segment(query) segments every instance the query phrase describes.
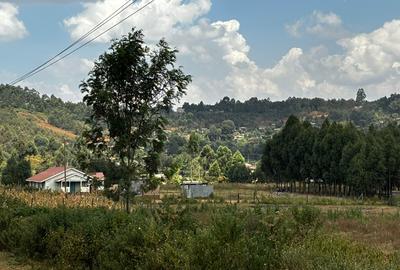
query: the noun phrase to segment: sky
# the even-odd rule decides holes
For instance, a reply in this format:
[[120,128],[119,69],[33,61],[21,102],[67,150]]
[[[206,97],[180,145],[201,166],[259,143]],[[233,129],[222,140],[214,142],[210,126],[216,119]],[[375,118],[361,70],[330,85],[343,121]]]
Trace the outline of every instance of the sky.
[[[179,50],[178,62],[185,72],[193,76],[193,80],[183,101],[214,103],[226,96],[241,100],[253,97],[283,100],[289,97],[319,97],[332,99],[354,98],[357,89],[364,88],[369,99],[374,99],[397,92],[400,86],[400,0],[279,0],[156,0],[147,7],[91,44],[46,70],[20,83],[24,87],[34,88],[43,94],[53,94],[66,100],[77,102],[82,98],[79,86],[93,66],[93,62],[111,45],[110,41],[127,33],[134,27],[144,30],[146,42],[151,46],[163,38]],[[6,84],[49,59],[81,36],[123,4],[127,0],[28,0],[0,1],[0,84]],[[149,2],[151,0],[140,0],[103,28],[110,26]]]

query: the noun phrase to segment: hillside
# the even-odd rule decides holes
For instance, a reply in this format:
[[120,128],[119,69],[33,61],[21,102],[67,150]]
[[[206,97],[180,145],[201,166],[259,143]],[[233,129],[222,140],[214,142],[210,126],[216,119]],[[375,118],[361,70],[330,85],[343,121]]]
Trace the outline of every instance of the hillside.
[[181,118],[180,123],[203,127],[214,125],[224,120],[229,119],[234,121],[236,125],[250,128],[265,127],[273,125],[281,126],[291,114],[316,124],[321,124],[325,118],[335,121],[351,121],[356,125],[360,127],[367,127],[372,124],[379,126],[385,125],[392,121],[398,121],[400,118],[400,94],[393,94],[389,97],[384,97],[374,101],[370,101],[364,100],[360,101],[339,99],[326,100],[318,98],[309,99],[305,98],[290,98],[284,101],[278,101],[274,102],[267,99],[262,99],[252,98],[243,102],[227,97],[213,105],[206,105],[202,103],[196,104],[185,103],[181,109],[185,112],[186,123]]
[[[5,166],[5,162],[15,153],[26,153],[29,157],[33,172],[37,171],[50,166],[59,164],[63,162],[62,148],[62,144],[65,139],[69,141],[74,141],[82,128],[84,124],[84,119],[87,114],[87,108],[82,104],[76,104],[62,101],[54,96],[42,96],[35,90],[0,85],[0,169]],[[70,151],[67,151],[67,155],[71,155]]]
[[[390,122],[400,120],[400,95],[395,94],[375,101],[357,100],[332,100],[297,98],[290,98],[284,101],[275,102],[265,99],[252,98],[243,102],[226,97],[214,105],[185,103],[182,108],[168,115],[170,122],[168,129],[169,138],[166,146],[167,154],[166,165],[172,162],[170,158],[185,153],[189,136],[195,132],[200,135],[199,140],[200,148],[209,145],[215,150],[220,146],[226,146],[233,151],[240,151],[247,160],[254,162],[260,160],[263,150],[265,140],[279,131],[290,115],[297,115],[300,119],[310,121],[313,126],[320,126],[326,118],[336,121],[351,121],[360,128],[365,128],[372,124],[376,126],[385,126]],[[55,96],[40,95],[38,91],[31,89],[0,85],[0,168],[5,166],[5,161],[16,151],[30,149],[33,162],[34,170],[63,162],[61,147],[64,138],[73,142],[83,129],[85,120],[89,114],[89,109],[82,103],[65,102]]]

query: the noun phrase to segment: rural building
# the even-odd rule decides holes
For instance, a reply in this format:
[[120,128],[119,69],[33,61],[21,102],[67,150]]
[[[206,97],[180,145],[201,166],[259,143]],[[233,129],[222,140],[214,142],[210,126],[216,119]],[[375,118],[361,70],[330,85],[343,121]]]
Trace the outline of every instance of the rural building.
[[182,190],[184,197],[189,198],[207,198],[209,197],[214,193],[213,186],[208,184],[209,183],[195,182],[183,182],[181,185]]
[[89,183],[91,177],[84,173],[74,168],[67,168],[65,172],[66,174],[66,188],[65,190],[64,177],[64,167],[52,167],[42,172],[25,180],[28,182],[28,186],[31,187],[44,190],[61,191],[65,191],[69,193],[78,193],[80,192],[85,193],[90,192]]
[[[105,176],[103,172],[96,172],[88,174],[90,175],[92,179],[92,183],[91,187],[92,187],[91,191],[95,190],[93,189],[100,190],[104,190],[105,182]],[[96,184],[94,183],[95,181],[96,183]]]

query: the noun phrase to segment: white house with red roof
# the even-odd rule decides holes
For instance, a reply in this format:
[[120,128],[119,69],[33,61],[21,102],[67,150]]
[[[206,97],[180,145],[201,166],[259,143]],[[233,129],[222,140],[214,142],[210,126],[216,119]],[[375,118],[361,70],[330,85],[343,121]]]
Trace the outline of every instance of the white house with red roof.
[[52,167],[42,172],[25,180],[28,182],[28,186],[44,190],[60,191],[64,192],[65,190],[69,193],[85,193],[90,191],[89,183],[92,177],[74,168],[67,168],[65,171],[64,167]]

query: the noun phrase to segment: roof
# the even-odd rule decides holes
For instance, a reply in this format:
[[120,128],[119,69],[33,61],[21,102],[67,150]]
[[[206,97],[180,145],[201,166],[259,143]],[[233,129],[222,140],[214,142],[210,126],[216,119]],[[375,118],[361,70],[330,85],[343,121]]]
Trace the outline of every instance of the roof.
[[49,178],[60,173],[64,171],[64,167],[52,167],[48,169],[27,179],[27,181],[34,182],[40,182],[38,183],[44,182]]
[[184,181],[180,184],[183,185],[208,185],[208,184],[207,182],[193,181]]
[[93,172],[95,173],[90,173],[89,175],[95,178],[96,178],[101,181],[105,179],[105,176],[103,172]]

